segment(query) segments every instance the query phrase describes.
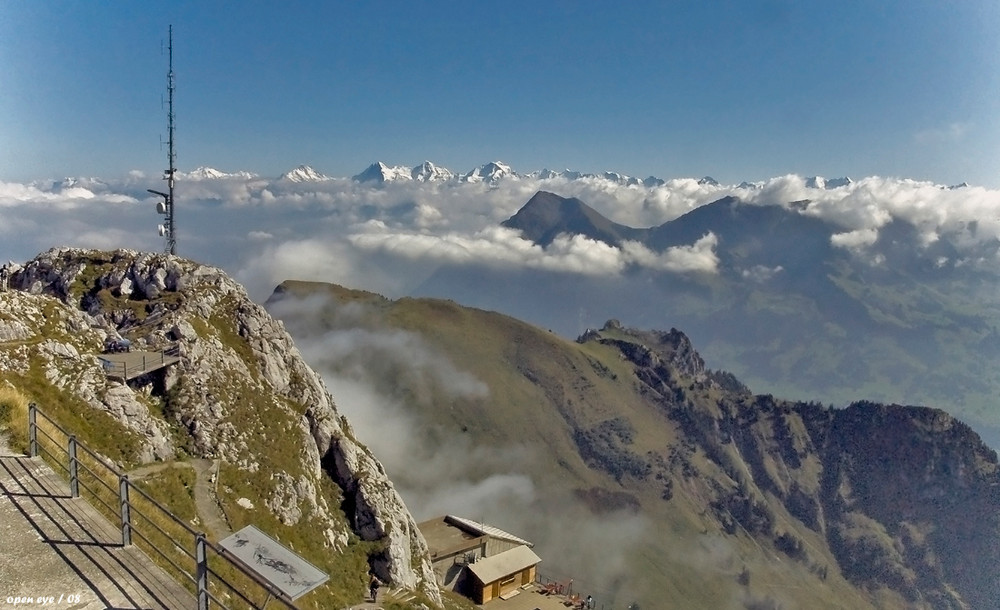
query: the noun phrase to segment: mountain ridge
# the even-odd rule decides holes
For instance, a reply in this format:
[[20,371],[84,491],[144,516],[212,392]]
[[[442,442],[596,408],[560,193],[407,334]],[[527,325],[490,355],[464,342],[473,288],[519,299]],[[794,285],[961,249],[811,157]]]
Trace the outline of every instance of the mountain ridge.
[[[578,200],[544,192],[545,210],[534,197],[500,225],[519,230],[523,238],[545,249],[558,234],[570,239],[577,236],[604,243],[624,253],[640,245],[654,257],[696,254],[712,262],[681,273],[636,265],[613,277],[574,276],[542,269],[505,270],[487,267],[441,265],[413,294],[449,296],[471,306],[499,310],[571,337],[583,332],[576,318],[549,303],[574,303],[581,316],[617,317],[636,327],[679,326],[698,342],[709,361],[734,372],[752,385],[783,396],[810,395],[829,403],[845,404],[868,397],[875,400],[948,407],[970,422],[996,446],[1000,446],[1000,415],[996,413],[994,388],[1000,390],[991,366],[997,362],[994,338],[1000,328],[1000,311],[988,297],[995,280],[983,270],[967,269],[957,274],[951,266],[958,257],[950,239],[939,239],[921,246],[919,227],[898,218],[883,225],[872,242],[859,249],[842,243],[845,228],[813,215],[809,202],[763,205],[728,196],[698,207],[660,225],[640,229],[616,224]],[[520,285],[517,295],[503,290],[502,286]],[[621,299],[623,293],[642,297]]]
[[[547,169],[519,172],[505,162],[498,160],[485,163],[465,172],[457,172],[427,160],[414,166],[392,165],[377,160],[360,172],[349,177],[354,182],[380,184],[410,180],[425,182],[472,183],[482,182],[493,185],[504,179],[577,180],[601,181],[620,186],[652,188],[665,185],[667,180],[654,176],[640,178],[615,171],[583,172],[568,169],[560,170]],[[247,171],[226,172],[207,166],[203,166],[186,173],[180,172],[178,177],[196,180],[229,179],[256,179],[260,177],[258,173]],[[289,180],[295,182],[320,182],[334,178],[319,172],[306,163],[289,170],[278,176],[277,180]],[[855,181],[848,177],[826,178],[820,176],[803,177],[807,188],[831,190],[852,185]],[[699,185],[723,188],[723,185],[710,176],[704,176],[695,180]],[[759,183],[743,181],[737,188],[753,189],[760,187]],[[946,188],[961,188],[968,185],[963,183]]]
[[[430,421],[412,427],[416,445],[433,444],[431,438],[469,438],[483,449],[503,456],[505,443],[515,443],[532,456],[519,471],[533,480],[537,496],[515,515],[503,513],[533,540],[541,557],[559,556],[557,570],[573,575],[613,604],[674,605],[708,609],[738,600],[736,607],[989,608],[1000,590],[990,574],[999,564],[1000,471],[996,455],[971,428],[940,409],[857,402],[844,409],[753,394],[734,375],[709,368],[682,331],[642,331],[611,321],[571,342],[506,316],[435,299],[389,299],[323,284],[284,282],[269,302],[295,336],[357,336],[358,328],[374,333],[413,333],[461,364],[460,371],[488,385],[490,392],[465,399],[425,393],[426,384],[399,369],[394,382],[381,375],[370,380],[392,395],[407,396],[411,411]],[[574,524],[577,541],[598,535],[594,531],[630,514],[647,522],[638,537],[603,543],[604,569],[587,569],[587,546],[568,551],[550,522],[530,516],[550,514],[556,504]],[[326,364],[338,370],[358,371],[387,357],[359,348],[347,362]],[[707,545],[728,550],[715,563],[695,569],[683,557],[699,554]],[[412,493],[407,465],[386,464],[404,493]],[[280,310],[301,299],[318,318],[280,316]],[[504,466],[482,467],[481,478]],[[687,578],[700,584],[696,591],[685,584]],[[809,583],[792,589],[782,582]],[[606,567],[623,561],[621,572]]]

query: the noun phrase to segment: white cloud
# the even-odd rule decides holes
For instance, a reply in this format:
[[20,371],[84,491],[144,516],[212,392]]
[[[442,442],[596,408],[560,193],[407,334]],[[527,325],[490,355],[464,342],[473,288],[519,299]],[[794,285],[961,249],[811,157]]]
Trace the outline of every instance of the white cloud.
[[[853,250],[873,245],[880,229],[895,220],[913,224],[921,238],[916,248],[944,242],[957,250],[956,264],[986,266],[996,261],[996,241],[1000,235],[1000,191],[976,187],[948,189],[934,183],[872,176],[835,188],[817,188],[801,176],[785,175],[748,186],[719,186],[681,177],[653,187],[623,186],[602,178],[500,181],[499,185],[404,182],[375,187],[343,179],[311,183],[272,182],[255,176],[180,182],[177,189],[178,253],[228,269],[247,284],[255,298],[264,298],[277,282],[289,278],[329,281],[398,296],[412,290],[442,265],[490,265],[500,268],[541,270],[589,275],[616,274],[637,267],[668,273],[717,272],[721,245],[713,234],[692,243],[657,253],[633,243],[618,248],[580,236],[560,236],[545,249],[500,226],[540,188],[580,199],[615,222],[640,227],[659,225],[730,194],[751,205],[787,205],[796,201],[796,211],[839,226],[832,244]],[[28,183],[0,182],[2,258],[25,260],[54,245],[161,250],[164,242],[156,236],[155,198],[145,188],[161,186],[134,174],[118,182],[87,178]]]
[[518,231],[493,225],[471,235],[452,233],[443,234],[374,232],[353,234],[347,239],[360,250],[380,252],[411,260],[424,259],[439,263],[460,264],[482,264],[499,267],[522,267],[598,275],[618,273],[624,268],[625,260],[618,249],[601,242],[578,235],[558,235],[546,249],[522,237]]
[[624,242],[622,253],[626,261],[651,269],[680,273],[694,272],[711,273],[717,273],[719,260],[714,250],[719,241],[714,233],[710,232],[689,246],[678,246],[670,247],[662,253],[653,252],[638,242]]
[[713,273],[717,271],[718,259],[714,251],[718,243],[717,237],[710,232],[698,240],[692,246],[678,246],[669,248],[662,257],[665,271],[684,272],[692,271]]
[[741,272],[742,277],[759,283],[768,281],[780,273],[785,269],[781,266],[769,267],[761,265],[756,265],[749,269],[743,269]]
[[857,250],[874,244],[878,238],[878,231],[875,229],[859,229],[857,230],[831,235],[831,243],[835,246],[853,250]]

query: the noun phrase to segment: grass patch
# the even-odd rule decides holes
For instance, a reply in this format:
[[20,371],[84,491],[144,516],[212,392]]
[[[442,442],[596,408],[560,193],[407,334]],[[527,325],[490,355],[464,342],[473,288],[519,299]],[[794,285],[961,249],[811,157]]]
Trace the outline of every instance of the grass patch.
[[[20,392],[32,402],[38,404],[42,411],[65,429],[72,432],[84,443],[94,451],[106,457],[119,467],[126,470],[138,465],[141,443],[140,436],[106,412],[95,409],[71,392],[64,392],[47,382],[37,363],[33,363],[32,370],[27,374],[10,373],[8,380]],[[27,428],[26,418],[23,430]]]
[[0,388],[0,431],[6,431],[10,447],[15,450],[27,453],[28,449],[28,407],[29,401],[27,397],[14,387],[6,385]]

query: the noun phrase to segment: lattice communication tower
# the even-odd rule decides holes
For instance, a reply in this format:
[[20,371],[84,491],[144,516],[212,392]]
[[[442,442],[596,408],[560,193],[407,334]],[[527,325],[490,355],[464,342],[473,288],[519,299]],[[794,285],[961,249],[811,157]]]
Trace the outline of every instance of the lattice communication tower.
[[168,168],[164,172],[163,179],[167,181],[167,192],[163,192],[152,189],[146,189],[151,193],[163,197],[163,201],[157,203],[157,212],[165,216],[164,223],[158,226],[159,233],[166,241],[165,251],[170,254],[176,254],[175,205],[174,193],[176,168],[175,169],[176,155],[174,141],[174,121],[175,117],[173,104],[175,87],[174,71],[172,65],[172,24],[168,31],[168,72],[167,76],[168,84]]

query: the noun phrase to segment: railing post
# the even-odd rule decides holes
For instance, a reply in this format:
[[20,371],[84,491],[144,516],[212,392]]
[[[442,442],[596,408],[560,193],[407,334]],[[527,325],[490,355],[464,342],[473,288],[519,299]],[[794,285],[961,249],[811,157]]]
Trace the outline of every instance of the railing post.
[[196,562],[197,606],[198,610],[208,610],[209,606],[208,585],[207,553],[205,535],[204,533],[198,533],[195,540],[196,546]]
[[76,498],[80,496],[79,489],[78,462],[77,453],[77,440],[75,435],[70,435],[68,444],[70,485],[71,497]]
[[29,404],[28,410],[29,428],[29,457],[36,457],[38,454],[37,427],[37,404],[33,402]]
[[122,545],[127,546],[131,545],[131,529],[130,514],[129,491],[129,481],[127,475],[122,474],[119,479],[119,488],[121,521]]

